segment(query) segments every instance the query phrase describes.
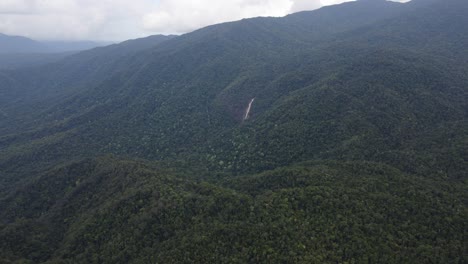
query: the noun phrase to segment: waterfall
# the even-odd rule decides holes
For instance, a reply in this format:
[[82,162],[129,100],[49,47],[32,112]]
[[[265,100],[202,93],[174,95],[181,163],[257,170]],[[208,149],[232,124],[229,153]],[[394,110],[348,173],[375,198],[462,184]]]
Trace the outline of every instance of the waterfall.
[[249,103],[247,108],[243,119],[244,121],[248,119],[249,117],[249,116],[253,102],[254,102],[255,98],[252,98],[250,102]]

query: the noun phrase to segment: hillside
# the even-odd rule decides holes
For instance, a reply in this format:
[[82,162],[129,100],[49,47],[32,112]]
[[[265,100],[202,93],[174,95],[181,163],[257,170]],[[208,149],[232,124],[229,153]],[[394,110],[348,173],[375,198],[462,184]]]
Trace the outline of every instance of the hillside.
[[64,53],[24,53],[4,54],[0,54],[0,70],[7,70],[18,69],[28,67],[36,67],[47,64],[56,62],[74,53],[75,52],[66,52]]
[[[91,87],[96,86],[113,74],[117,74],[127,68],[126,59],[139,51],[151,48],[175,36],[153,36],[151,37],[127,41],[109,46],[81,52],[65,58],[53,64],[48,64],[41,67],[13,70],[8,70],[0,71],[0,101],[5,119],[0,119],[0,131],[4,129],[16,131],[21,128],[15,127],[16,123],[14,119],[21,120],[20,123],[27,123],[24,119],[35,120],[37,112],[43,116],[44,112],[38,110],[43,107],[50,107],[51,101],[57,102],[78,92],[82,92]],[[115,62],[122,62],[122,65],[117,66]]]
[[21,261],[36,263],[428,263],[463,263],[467,261],[463,235],[466,231],[467,206],[468,136],[468,49],[468,2],[459,0],[412,1],[405,4],[383,1],[361,0],[290,15],[282,18],[256,18],[210,26],[181,36],[155,36],[78,53],[43,67],[0,71],[0,256],[8,262]]
[[466,209],[460,189],[446,184],[440,185],[428,179],[409,177],[396,169],[379,164],[359,163],[314,162],[229,180],[223,183],[224,187],[177,178],[177,172],[135,162],[121,161],[107,157],[94,160],[88,160],[53,169],[21,187],[13,194],[0,201],[1,217],[4,225],[0,233],[0,252],[5,260],[31,260],[35,263],[59,263],[69,261],[76,263],[278,263],[286,262],[307,263],[361,262],[410,263],[414,260],[463,263],[463,232]]
[[[26,90],[29,98],[36,94],[46,102],[47,109],[36,114],[26,113],[34,122],[19,124],[22,134],[5,135],[0,144],[15,149],[29,148],[35,156],[48,161],[76,156],[110,153],[154,159],[184,159],[188,156],[208,157],[210,165],[225,164],[230,171],[255,171],[287,165],[291,162],[316,158],[347,158],[383,161],[407,151],[417,160],[415,150],[431,136],[433,128],[455,125],[453,146],[443,146],[457,152],[466,130],[465,93],[466,76],[462,57],[439,59],[430,51],[436,49],[443,53],[451,51],[441,37],[428,33],[415,40],[414,29],[425,27],[440,31],[441,24],[424,24],[420,16],[444,16],[436,3],[421,13],[407,13],[397,4],[380,1],[375,3],[359,2],[326,8],[309,13],[311,17],[333,15],[339,10],[347,11],[346,26],[350,28],[354,19],[357,34],[341,33],[326,35],[300,34],[300,38],[272,32],[278,24],[287,25],[292,16],[282,19],[257,19],[213,26],[163,43],[157,47],[132,56],[123,56],[105,64],[97,59],[94,69],[86,59],[86,68],[78,61],[66,60],[58,72],[42,73],[36,78],[20,78],[20,89],[34,87],[35,92]],[[386,19],[381,23],[399,32],[399,38],[389,38],[383,48],[363,40],[380,33],[381,24],[375,21],[381,12],[388,13],[393,7],[395,21],[410,20],[408,27]],[[243,127],[238,125],[248,102],[255,96],[251,119]],[[451,43],[466,43],[466,29],[459,28],[459,34],[444,33]],[[5,115],[17,111],[19,102],[11,98],[14,108],[4,107]],[[57,91],[65,100],[50,104],[46,97],[55,98]],[[402,38],[414,41],[411,46],[401,46]],[[304,29],[310,20],[295,19]],[[311,37],[308,41],[298,41],[304,35]],[[363,22],[363,13],[369,16],[368,23]],[[454,13],[461,8],[456,8],[447,10]],[[443,172],[450,169],[441,164]],[[403,150],[406,145],[412,145],[411,149]],[[13,158],[9,150],[7,161]],[[27,138],[27,146],[20,142]],[[22,101],[28,98],[19,94]],[[464,22],[465,16],[457,16]],[[81,54],[73,58],[83,59]],[[280,120],[284,112],[286,120]],[[5,125],[11,128],[11,120]],[[357,8],[359,16],[353,15]],[[453,20],[453,26],[460,24]],[[274,145],[275,139],[282,139]]]

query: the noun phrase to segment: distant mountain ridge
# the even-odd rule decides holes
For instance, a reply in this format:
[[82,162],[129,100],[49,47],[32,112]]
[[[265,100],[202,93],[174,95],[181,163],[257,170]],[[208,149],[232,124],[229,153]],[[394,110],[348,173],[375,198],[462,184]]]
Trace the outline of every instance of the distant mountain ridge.
[[108,45],[110,43],[100,43],[89,41],[66,42],[62,41],[46,41],[42,42],[33,40],[22,36],[11,36],[0,33],[0,69],[16,69],[26,67],[31,67],[43,65],[59,61],[67,56],[80,51],[94,48],[96,47]]
[[23,54],[28,53],[58,53],[84,50],[94,48],[100,46],[106,45],[109,43],[100,43],[89,41],[72,41],[68,42],[64,41],[39,41],[33,40],[29,38],[21,36],[12,36],[0,33],[0,54],[14,54],[19,53]]
[[[110,44],[90,42],[45,42],[42,46],[47,46],[46,50],[31,52],[35,50],[31,48],[30,52],[21,53],[11,52],[0,53],[0,69],[15,69],[27,67],[31,68],[35,66],[43,65],[59,61],[66,57],[77,53],[84,50],[91,50],[96,48],[109,46],[109,53],[113,50],[119,50],[125,55],[125,49],[129,51],[132,50],[135,52],[146,49],[158,44],[161,40],[161,36],[151,36],[145,38],[130,40],[117,44]],[[167,36],[168,39],[176,36]]]
[[33,53],[50,52],[47,46],[41,43],[25,37],[17,36],[10,36],[0,33],[0,53]]

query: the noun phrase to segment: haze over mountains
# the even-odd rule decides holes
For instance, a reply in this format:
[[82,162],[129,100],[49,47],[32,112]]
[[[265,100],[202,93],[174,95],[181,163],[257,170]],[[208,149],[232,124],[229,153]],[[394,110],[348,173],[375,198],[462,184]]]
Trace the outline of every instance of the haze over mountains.
[[466,263],[467,176],[468,94],[468,2],[460,0],[414,0],[408,3],[361,0],[277,18],[256,18],[210,26],[182,36],[155,36],[80,52],[42,66],[0,71],[0,250],[0,256],[8,262],[55,263],[447,263]]
[[108,45],[110,43],[100,43],[89,41],[77,41],[73,42],[59,41],[36,41],[25,37],[17,36],[11,36],[0,33],[0,69],[11,69],[32,66],[37,66],[58,61],[63,58],[76,52],[102,46]]
[[104,43],[100,43],[89,41],[76,41],[72,42],[60,41],[36,41],[25,37],[17,36],[11,36],[0,33],[0,54],[25,53],[55,53],[71,51],[77,51],[89,49],[96,47],[105,45]]

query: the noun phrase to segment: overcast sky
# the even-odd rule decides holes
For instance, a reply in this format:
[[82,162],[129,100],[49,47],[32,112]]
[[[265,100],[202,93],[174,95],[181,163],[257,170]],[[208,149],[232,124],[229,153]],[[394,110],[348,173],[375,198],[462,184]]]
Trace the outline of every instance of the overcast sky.
[[116,41],[156,34],[178,34],[188,32],[212,24],[259,16],[282,16],[295,12],[305,10],[312,10],[323,6],[345,2],[347,0],[0,0],[0,33],[12,35],[20,35],[40,40],[87,40]]

